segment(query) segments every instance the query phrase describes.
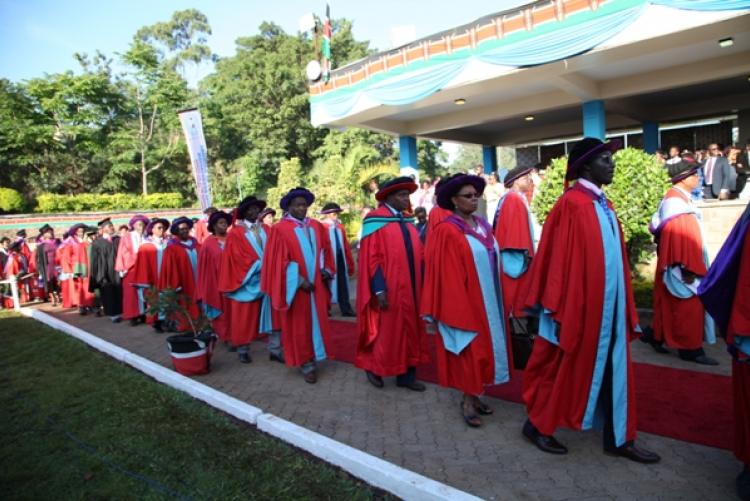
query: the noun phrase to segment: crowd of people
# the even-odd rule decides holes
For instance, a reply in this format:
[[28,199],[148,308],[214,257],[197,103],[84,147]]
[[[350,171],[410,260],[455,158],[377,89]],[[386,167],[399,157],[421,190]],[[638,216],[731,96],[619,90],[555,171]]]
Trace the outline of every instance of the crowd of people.
[[[372,386],[381,389],[392,376],[397,387],[419,392],[426,389],[416,378],[416,367],[429,361],[428,332],[435,334],[438,384],[461,391],[460,415],[468,427],[479,427],[494,411],[481,397],[486,386],[508,383],[517,368],[524,369],[523,398],[529,415],[521,432],[538,450],[563,455],[569,450],[553,436],[557,428],[601,429],[603,452],[642,463],[658,463],[660,456],[636,445],[635,392],[629,342],[639,337],[661,353],[676,348],[681,359],[700,364],[720,363],[706,355],[702,343],[716,341],[717,331],[701,296],[703,281],[711,272],[701,235],[701,221],[691,193],[702,187],[718,197],[725,191],[716,154],[701,164],[693,154],[682,153],[665,163],[672,183],[651,223],[658,251],[653,328],[643,334],[635,307],[624,240],[616,213],[602,188],[613,181],[615,144],[585,137],[570,151],[565,179],[566,189],[546,219],[540,238],[530,207],[537,168],[517,166],[506,174],[499,189],[497,177],[461,173],[419,186],[409,177],[397,177],[378,186],[375,196],[378,206],[363,215],[356,263],[338,214],[343,210],[333,201],[324,205],[317,220],[307,214],[316,196],[303,186],[290,190],[280,201],[281,217],[256,196],[247,197],[229,212],[210,208],[199,222],[183,216],[170,221],[136,214],[119,234],[108,218],[92,227],[76,223],[58,241],[48,224],[40,229],[34,254],[21,231],[9,247],[4,268],[6,276],[18,277],[25,295],[39,294],[64,307],[107,316],[114,322],[149,323],[157,330],[189,331],[191,322],[205,315],[220,339],[236,352],[240,363],[251,363],[249,345],[266,334],[269,359],[299,369],[306,383],[317,383],[320,362],[327,358],[330,310],[335,303],[344,316],[356,316],[358,337],[354,362]],[[720,325],[734,359],[735,454],[745,463],[737,485],[750,484],[750,290],[750,212],[740,222],[740,264],[733,274],[737,293],[722,302],[732,320]],[[189,316],[175,316],[150,309],[147,304],[164,291],[177,291]],[[478,213],[482,196],[492,192],[489,219]],[[527,359],[520,355],[531,340],[529,333],[537,334]],[[357,276],[356,295],[348,279]]]
[[683,149],[676,145],[670,146],[666,154],[662,151],[657,151],[657,159],[667,168],[674,163],[679,163],[684,156],[689,156],[701,166],[700,174],[700,182],[693,194],[694,200],[722,200],[739,199],[746,200],[750,199],[750,188],[747,188],[747,178],[750,171],[750,137],[743,148],[737,145],[725,146],[718,143],[711,143],[706,149],[701,148],[694,151]]

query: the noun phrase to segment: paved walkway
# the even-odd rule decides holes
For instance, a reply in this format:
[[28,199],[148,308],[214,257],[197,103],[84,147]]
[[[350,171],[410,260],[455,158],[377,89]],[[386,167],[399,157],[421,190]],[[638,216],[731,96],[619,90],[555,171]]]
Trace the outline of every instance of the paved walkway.
[[[664,460],[658,465],[646,466],[601,454],[601,435],[560,430],[557,435],[570,449],[568,456],[554,456],[541,453],[522,438],[519,430],[526,415],[521,405],[487,398],[495,412],[480,429],[467,429],[459,415],[459,393],[430,384],[426,392],[416,393],[397,388],[391,379],[381,391],[369,385],[361,371],[348,364],[330,361],[321,364],[318,385],[307,385],[296,371],[268,361],[264,343],[255,343],[252,347],[253,364],[243,365],[221,345],[216,351],[211,373],[195,379],[285,419],[414,471],[486,499],[556,500],[561,499],[734,499],[734,479],[740,468],[730,452],[643,433],[639,433],[639,443],[661,454]],[[131,327],[91,316],[81,317],[75,311],[55,309],[43,304],[41,309],[65,321],[167,367],[171,367],[164,334],[156,334],[147,326]],[[642,343],[633,342],[634,358],[639,361],[702,370],[682,362],[674,355],[658,355]],[[717,371],[728,374],[728,357],[717,347],[710,350],[722,362]]]

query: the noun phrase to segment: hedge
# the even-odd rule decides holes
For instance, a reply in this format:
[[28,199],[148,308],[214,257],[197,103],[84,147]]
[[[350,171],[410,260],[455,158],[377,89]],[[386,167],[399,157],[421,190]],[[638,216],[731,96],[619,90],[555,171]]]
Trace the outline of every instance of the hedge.
[[85,194],[71,195],[43,194],[38,196],[36,211],[44,213],[67,212],[102,211],[182,208],[185,202],[181,193],[155,193],[147,195],[123,194],[99,194],[83,193]]
[[0,213],[17,213],[22,211],[25,205],[23,196],[16,190],[9,188],[0,188]]

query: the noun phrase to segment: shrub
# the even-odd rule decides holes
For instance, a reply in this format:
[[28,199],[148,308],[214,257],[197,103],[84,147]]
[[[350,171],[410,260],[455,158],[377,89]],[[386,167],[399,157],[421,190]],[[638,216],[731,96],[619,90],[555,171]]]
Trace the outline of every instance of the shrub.
[[9,188],[0,188],[0,213],[17,213],[23,211],[25,204],[22,195],[16,190]]
[[[622,225],[626,246],[631,267],[647,258],[653,251],[652,238],[648,230],[648,224],[662,197],[670,185],[669,178],[664,168],[659,164],[654,156],[636,148],[626,148],[615,153],[614,158],[616,166],[613,183],[605,188],[606,195],[612,202]],[[545,178],[540,187],[540,191],[533,204],[533,211],[541,224],[562,192],[567,160],[563,157],[554,160],[546,172]]]
[[44,213],[67,212],[106,211],[149,209],[182,208],[185,203],[181,193],[155,193],[144,196],[133,194],[95,194],[86,193],[77,195],[67,195],[43,194],[38,196],[36,211]]

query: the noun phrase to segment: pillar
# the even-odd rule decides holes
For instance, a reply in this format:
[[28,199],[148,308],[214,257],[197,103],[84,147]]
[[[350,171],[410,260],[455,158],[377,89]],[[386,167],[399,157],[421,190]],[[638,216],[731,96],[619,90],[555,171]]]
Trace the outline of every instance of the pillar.
[[660,138],[659,135],[659,124],[652,121],[644,121],[642,125],[643,141],[643,149],[650,154],[654,154],[659,147]]
[[584,137],[590,137],[597,138],[603,141],[606,136],[606,119],[604,106],[604,102],[601,100],[585,101],[582,106],[583,116],[583,133]]
[[497,168],[497,151],[495,146],[489,145],[483,145],[482,148],[483,157],[483,162],[484,174],[496,172]]
[[413,176],[418,182],[417,161],[417,146],[416,137],[412,136],[399,136],[400,173],[401,176]]

